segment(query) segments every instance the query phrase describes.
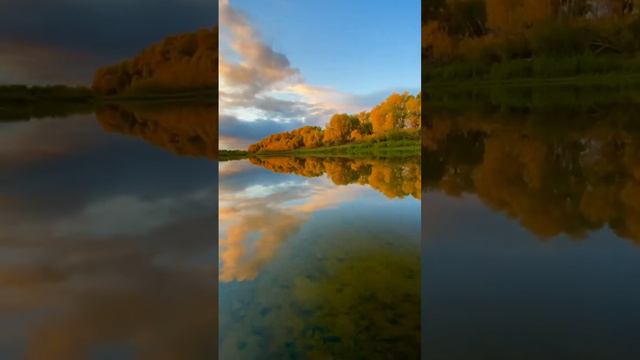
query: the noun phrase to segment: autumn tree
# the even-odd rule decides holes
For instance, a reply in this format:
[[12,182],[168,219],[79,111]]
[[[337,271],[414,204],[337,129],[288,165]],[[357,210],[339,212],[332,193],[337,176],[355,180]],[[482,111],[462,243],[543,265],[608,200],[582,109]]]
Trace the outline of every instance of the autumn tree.
[[347,114],[334,114],[325,128],[323,142],[326,144],[338,144],[347,142],[350,138],[352,131],[358,128],[359,123],[357,117]]
[[412,96],[406,93],[400,94],[394,93],[383,102],[377,106],[372,110],[370,116],[374,134],[384,133],[395,129],[412,128],[418,128],[420,125],[421,110],[420,99]]
[[100,94],[107,95],[114,95],[129,92],[165,92],[188,91],[196,89],[216,89],[218,76],[218,27],[211,29],[204,29],[191,33],[168,37],[144,50],[133,58],[114,65],[102,67],[96,71],[92,85],[93,90]]
[[306,126],[300,129],[300,133],[303,138],[303,143],[305,148],[313,148],[317,147],[322,146],[323,136],[323,131],[320,127],[312,126]]
[[303,148],[311,148],[371,140],[392,130],[417,129],[421,128],[421,94],[414,96],[406,93],[400,94],[394,93],[370,112],[363,111],[355,115],[343,113],[332,115],[324,130],[315,126],[307,126],[287,132],[269,135],[258,142],[249,146],[248,151],[254,153],[265,151],[288,151]]

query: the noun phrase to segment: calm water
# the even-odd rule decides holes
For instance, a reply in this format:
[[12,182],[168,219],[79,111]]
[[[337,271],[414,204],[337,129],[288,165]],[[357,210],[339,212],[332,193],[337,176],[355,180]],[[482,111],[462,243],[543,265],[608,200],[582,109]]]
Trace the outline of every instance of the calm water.
[[632,97],[559,90],[555,95],[528,89],[518,96],[494,96],[461,105],[447,102],[457,100],[437,99],[428,114],[423,149],[424,194],[423,199],[422,299],[423,355],[425,359],[640,359],[640,319],[640,164],[640,122],[637,117],[640,108]]
[[116,108],[102,109],[96,114],[70,116],[66,118],[0,122],[0,307],[0,359],[214,359],[217,352],[217,262],[216,223],[217,163],[207,159],[217,146],[217,135],[213,126],[218,111],[210,105],[160,109],[142,109],[134,113]]
[[574,92],[551,95],[529,91],[505,96],[435,99],[426,115],[422,163],[416,158],[377,159],[355,158],[266,158],[216,163],[216,109],[209,104],[127,109],[109,106],[93,114],[0,123],[0,344],[0,359],[131,359],[135,358],[234,359],[415,359],[421,348],[424,359],[640,359],[640,286],[640,130],[638,96]]
[[273,158],[220,162],[220,359],[418,359],[420,351],[420,197],[421,179],[419,159]]

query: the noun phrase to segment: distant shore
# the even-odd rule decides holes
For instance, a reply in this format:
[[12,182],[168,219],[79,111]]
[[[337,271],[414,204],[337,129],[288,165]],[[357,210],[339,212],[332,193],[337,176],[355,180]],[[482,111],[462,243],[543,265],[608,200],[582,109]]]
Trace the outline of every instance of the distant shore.
[[86,102],[94,102],[99,103],[121,101],[137,101],[141,100],[148,101],[160,100],[164,101],[169,100],[194,99],[217,99],[217,90],[208,88],[198,89],[190,89],[135,91],[125,92],[114,95],[106,95],[100,94],[87,87],[81,86],[68,86],[62,85],[40,86],[14,85],[0,85],[0,103],[6,104],[11,103],[19,104],[30,103],[57,103],[72,102],[77,103]]
[[509,79],[481,78],[472,78],[448,80],[423,81],[423,90],[427,91],[431,89],[451,89],[456,88],[461,89],[491,87],[520,87],[543,86],[558,86],[573,85],[577,86],[604,85],[609,86],[632,85],[640,84],[640,72],[632,73],[587,74],[570,76],[554,77],[524,77]]
[[217,89],[204,89],[177,91],[167,91],[131,92],[110,96],[101,95],[86,87],[75,87],[59,85],[46,86],[5,85],[0,87],[0,120],[16,120],[34,118],[67,116],[77,114],[91,113],[101,106],[112,104],[136,104],[183,103],[187,102],[202,103],[217,103]]
[[328,146],[306,149],[299,149],[287,151],[265,151],[253,153],[242,150],[219,150],[219,161],[238,160],[253,157],[295,156],[347,156],[351,157],[358,156],[389,157],[419,156],[421,151],[421,140],[388,140],[379,142],[369,143],[365,142],[339,145],[335,146]]

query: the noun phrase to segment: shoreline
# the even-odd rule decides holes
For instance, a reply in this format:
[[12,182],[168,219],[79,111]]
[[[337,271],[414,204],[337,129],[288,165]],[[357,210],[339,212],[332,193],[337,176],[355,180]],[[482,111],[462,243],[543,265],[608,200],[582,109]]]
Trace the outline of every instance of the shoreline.
[[578,87],[587,86],[599,86],[612,88],[615,87],[640,85],[640,73],[636,72],[625,73],[619,72],[620,73],[600,74],[584,74],[575,76],[557,77],[531,77],[517,78],[505,80],[489,79],[463,79],[448,81],[423,81],[422,87],[425,92],[432,90],[447,89],[473,89],[477,88],[510,87],[535,87],[574,86]]
[[421,156],[421,140],[399,140],[383,141],[375,143],[358,143],[308,149],[299,149],[291,151],[277,151],[252,153],[242,150],[220,150],[218,155],[219,161],[225,161],[245,159],[253,157],[276,157],[280,156],[293,157],[380,157],[391,158],[395,157],[399,158],[404,157]]

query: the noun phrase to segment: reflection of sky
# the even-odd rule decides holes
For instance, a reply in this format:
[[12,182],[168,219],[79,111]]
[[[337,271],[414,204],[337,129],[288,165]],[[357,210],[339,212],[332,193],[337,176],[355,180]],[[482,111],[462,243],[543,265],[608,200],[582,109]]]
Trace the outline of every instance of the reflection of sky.
[[463,358],[468,354],[486,354],[493,358],[609,358],[613,353],[619,358],[636,358],[640,356],[635,343],[640,334],[637,330],[640,314],[637,308],[640,296],[636,281],[640,275],[640,249],[605,228],[591,233],[584,240],[573,240],[563,236],[542,241],[513,220],[488,208],[474,196],[450,198],[438,193],[425,194],[422,216],[423,236],[422,260],[423,298],[423,347],[429,357]]
[[0,167],[2,186],[0,196],[0,324],[0,358],[84,358],[90,354],[100,356],[125,350],[142,357],[175,356],[198,358],[215,353],[216,301],[215,265],[216,163],[190,158],[178,158],[139,139],[104,133],[92,115],[64,119],[49,119],[0,124],[0,140],[15,144],[18,148],[0,147]]
[[[309,180],[302,177],[280,174],[276,177],[269,171],[257,167],[249,168],[248,161],[236,162],[227,165],[223,163],[220,169],[222,184],[219,196],[220,218],[220,244],[221,280],[225,281],[254,279],[262,268],[276,253],[281,244],[298,231],[315,211],[332,208],[359,195],[364,189],[359,186],[337,187],[326,178]],[[243,167],[246,171],[254,172],[256,176],[240,178],[239,174],[229,170],[230,166]],[[227,182],[236,185],[232,190],[226,187]],[[253,243],[253,251],[249,251],[248,243]],[[230,177],[224,176],[229,171]]]
[[[409,219],[417,219],[417,200],[411,198],[391,201],[380,193],[366,186],[355,184],[338,186],[326,176],[308,178],[290,174],[275,173],[253,165],[248,160],[220,162],[219,171],[221,177],[219,198],[220,220],[219,236],[220,250],[221,280],[226,282],[252,280],[258,276],[262,267],[268,264],[277,253],[280,246],[303,229],[306,223],[318,212],[340,213],[344,207],[356,204],[363,207],[391,203],[405,204],[400,207]],[[249,251],[249,242],[253,251]]]

